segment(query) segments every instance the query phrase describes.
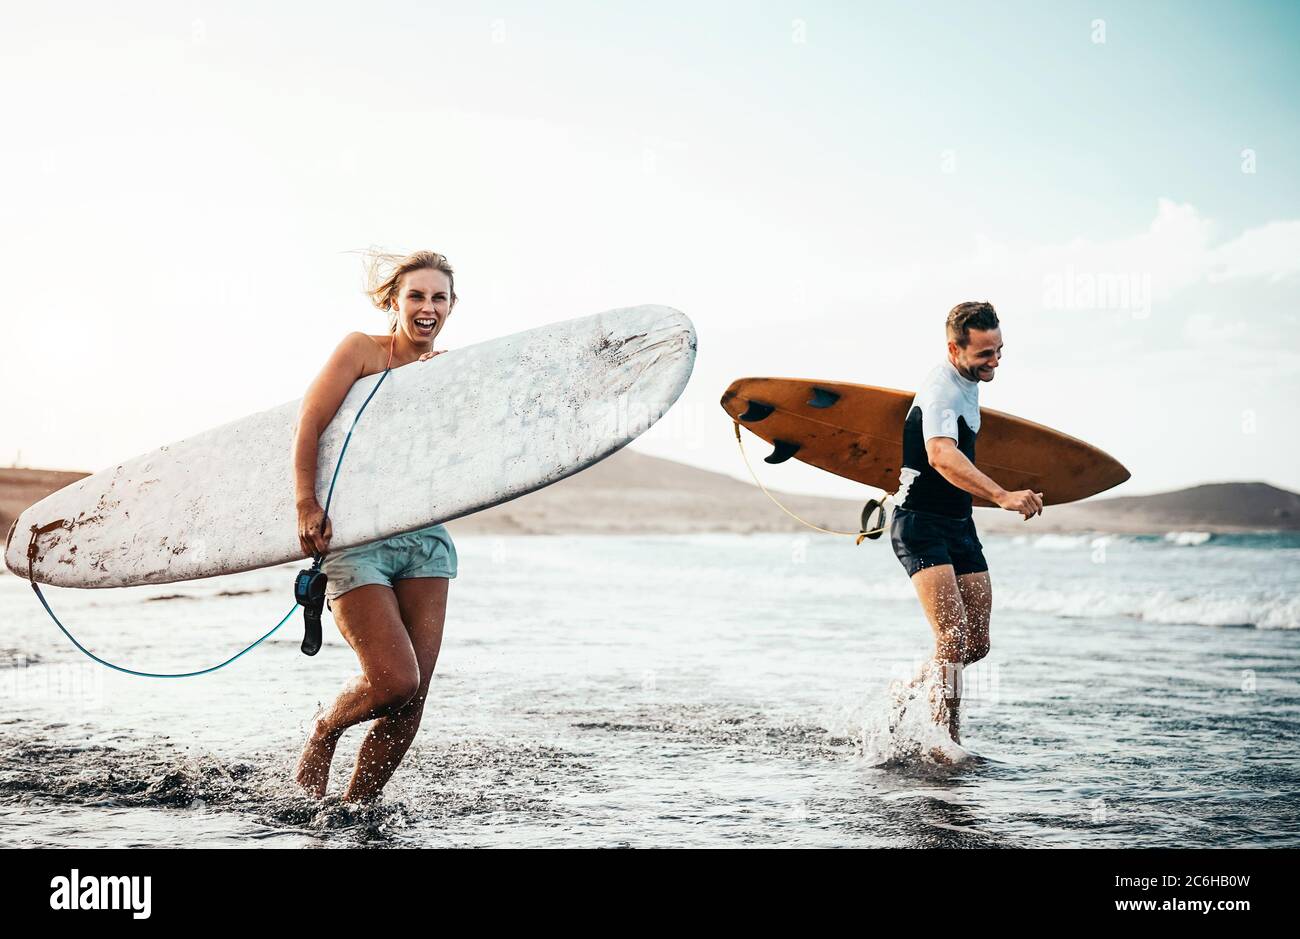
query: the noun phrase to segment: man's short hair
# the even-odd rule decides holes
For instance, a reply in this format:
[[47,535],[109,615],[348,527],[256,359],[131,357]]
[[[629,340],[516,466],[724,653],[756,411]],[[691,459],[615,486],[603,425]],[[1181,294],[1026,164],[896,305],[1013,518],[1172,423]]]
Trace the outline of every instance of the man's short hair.
[[950,311],[947,318],[947,337],[961,348],[965,348],[969,342],[969,333],[970,329],[985,330],[999,328],[999,321],[993,306],[989,302],[979,301],[969,301],[958,304]]

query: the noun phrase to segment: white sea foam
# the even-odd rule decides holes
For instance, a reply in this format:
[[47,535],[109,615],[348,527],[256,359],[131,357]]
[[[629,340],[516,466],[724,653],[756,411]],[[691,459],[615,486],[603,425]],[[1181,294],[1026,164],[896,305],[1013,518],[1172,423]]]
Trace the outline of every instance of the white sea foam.
[[1212,533],[1199,531],[1172,531],[1165,534],[1164,540],[1178,546],[1200,546],[1212,540]]
[[1073,550],[1088,547],[1096,536],[1083,534],[1069,535],[1050,533],[1040,535],[1033,540],[1033,547],[1040,550]]
[[1150,592],[1127,592],[1109,591],[1098,588],[1081,590],[1027,589],[1001,589],[996,595],[995,606],[1004,609],[1078,618],[1127,617],[1154,623],[1217,626],[1252,626],[1263,629],[1300,629],[1300,595],[1281,593],[1233,594],[1215,590],[1192,592],[1161,590]]

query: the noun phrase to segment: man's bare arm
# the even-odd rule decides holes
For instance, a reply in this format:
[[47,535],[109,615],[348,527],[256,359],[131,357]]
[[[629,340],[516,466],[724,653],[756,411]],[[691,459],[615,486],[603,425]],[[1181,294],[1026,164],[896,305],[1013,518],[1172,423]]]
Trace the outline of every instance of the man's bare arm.
[[973,495],[984,499],[1007,510],[1019,512],[1026,520],[1043,511],[1042,494],[1029,490],[1010,491],[1006,490],[976,467],[957,446],[953,438],[938,436],[925,441],[927,456],[931,466],[953,485]]

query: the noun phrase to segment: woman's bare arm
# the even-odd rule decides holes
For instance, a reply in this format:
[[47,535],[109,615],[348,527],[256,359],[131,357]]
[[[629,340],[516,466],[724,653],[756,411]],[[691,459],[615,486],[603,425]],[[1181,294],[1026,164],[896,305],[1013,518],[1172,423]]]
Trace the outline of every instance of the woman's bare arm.
[[316,504],[316,473],[320,435],[334,417],[353,384],[363,375],[365,366],[375,347],[373,341],[364,333],[352,332],[342,340],[306,392],[300,409],[293,446],[293,461],[295,485],[295,500],[298,507]]

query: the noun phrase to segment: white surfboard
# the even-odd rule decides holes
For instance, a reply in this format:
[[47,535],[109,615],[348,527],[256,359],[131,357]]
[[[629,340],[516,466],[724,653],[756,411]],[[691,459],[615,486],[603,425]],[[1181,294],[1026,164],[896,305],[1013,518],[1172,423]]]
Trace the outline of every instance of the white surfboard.
[[[654,423],[677,399],[690,377],[697,345],[693,325],[683,313],[660,305],[615,310],[542,327],[446,353],[392,370],[362,414],[345,454],[330,508],[335,551],[463,516],[523,495],[584,469],[623,447]],[[5,566],[26,578],[31,530],[63,519],[65,524],[37,537],[33,579],[47,585],[94,588],[166,583],[244,571],[303,558],[298,539],[291,451],[300,402],[294,401],[157,449],[73,483],[28,508],[17,518],[5,544]],[[316,493],[323,506],[345,436],[359,408],[383,373],[357,380],[320,439]]]

